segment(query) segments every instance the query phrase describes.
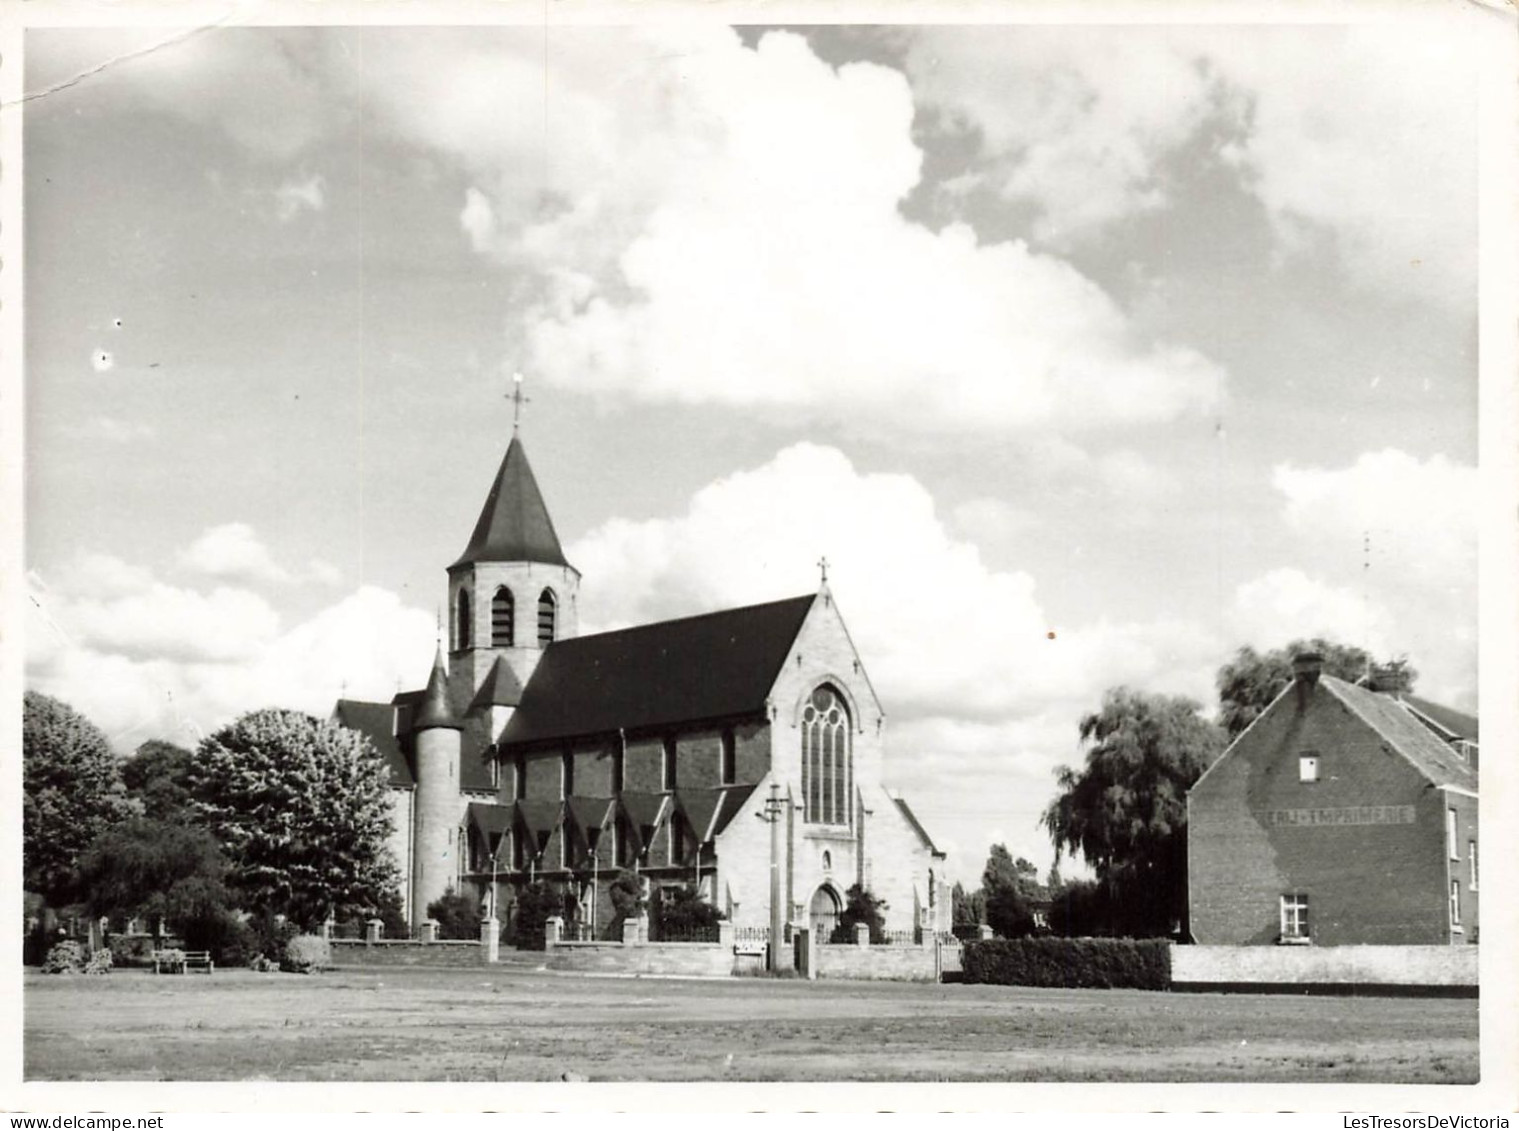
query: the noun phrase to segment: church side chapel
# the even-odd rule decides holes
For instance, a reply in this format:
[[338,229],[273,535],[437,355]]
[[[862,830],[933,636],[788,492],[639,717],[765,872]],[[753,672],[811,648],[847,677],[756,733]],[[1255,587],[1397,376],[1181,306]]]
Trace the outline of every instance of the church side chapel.
[[828,587],[825,563],[820,589],[812,594],[581,637],[576,629],[580,573],[567,561],[516,429],[464,552],[448,568],[448,642],[439,647],[426,687],[381,703],[342,699],[333,719],[366,734],[389,765],[394,821],[391,846],[402,872],[405,913],[414,926],[426,919],[428,905],[452,890],[469,896],[506,922],[524,885],[542,881],[566,891],[567,938],[606,938],[616,913],[608,889],[620,871],[636,870],[645,889],[688,887],[741,929],[770,923],[771,837],[766,801],[778,787],[783,916],[829,938],[856,883],[884,901],[887,930],[948,931],[951,921],[942,854],[906,805],[883,786],[885,715]]

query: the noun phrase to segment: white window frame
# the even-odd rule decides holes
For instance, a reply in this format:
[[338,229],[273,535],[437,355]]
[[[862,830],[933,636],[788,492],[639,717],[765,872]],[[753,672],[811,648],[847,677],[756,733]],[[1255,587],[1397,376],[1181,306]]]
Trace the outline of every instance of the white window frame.
[[1311,941],[1311,921],[1309,917],[1310,906],[1308,892],[1288,892],[1281,894],[1279,902],[1279,921],[1281,942],[1285,944],[1305,944]]
[[1478,844],[1476,839],[1468,839],[1469,891],[1478,891]]
[[1448,855],[1451,860],[1456,861],[1460,859],[1457,809],[1453,806],[1447,806],[1447,829]]
[[1320,760],[1317,754],[1304,754],[1299,756],[1299,781],[1303,783],[1316,783],[1320,776]]
[[1450,917],[1450,925],[1453,931],[1462,931],[1461,920],[1461,905],[1460,894],[1461,886],[1459,880],[1453,878],[1450,883],[1449,909]]

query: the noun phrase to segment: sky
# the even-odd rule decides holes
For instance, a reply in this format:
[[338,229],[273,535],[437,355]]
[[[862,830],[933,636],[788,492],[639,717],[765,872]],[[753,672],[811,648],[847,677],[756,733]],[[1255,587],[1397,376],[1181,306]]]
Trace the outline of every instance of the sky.
[[995,841],[1047,868],[1053,850],[1038,821],[1062,764],[1080,765],[1079,722],[1117,685],[1193,697],[1211,715],[1216,671],[1237,651],[1317,634],[1411,660],[1424,696],[1477,710],[1477,77],[1468,57],[1477,16],[1446,7],[1443,15],[1323,26],[724,26],[711,20],[615,27],[30,29],[25,36],[26,684],[83,710],[124,753],[153,736],[188,743],[249,709],[283,705],[326,715],[337,696],[382,698],[426,680],[447,566],[463,548],[513,428],[512,374],[524,375],[521,434],[569,558],[580,570],[583,633],[815,591],[825,556],[831,589],[888,714],[886,775],[971,883]]

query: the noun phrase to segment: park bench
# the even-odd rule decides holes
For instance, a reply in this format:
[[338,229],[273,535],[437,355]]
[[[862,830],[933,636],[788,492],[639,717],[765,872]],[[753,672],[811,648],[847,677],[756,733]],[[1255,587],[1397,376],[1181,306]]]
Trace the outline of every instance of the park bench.
[[153,958],[155,974],[170,973],[186,973],[191,969],[203,969],[208,975],[214,971],[214,965],[209,951],[185,951],[175,950],[154,951]]

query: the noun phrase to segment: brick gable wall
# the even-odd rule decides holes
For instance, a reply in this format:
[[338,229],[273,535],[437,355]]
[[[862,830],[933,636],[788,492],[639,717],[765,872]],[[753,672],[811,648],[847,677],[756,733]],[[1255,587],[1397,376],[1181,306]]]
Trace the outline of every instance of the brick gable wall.
[[[1191,935],[1201,944],[1272,944],[1280,937],[1280,896],[1291,891],[1308,895],[1312,944],[1441,944],[1449,941],[1445,797],[1332,693],[1317,685],[1301,705],[1294,687],[1260,718],[1194,788],[1189,798],[1189,887]],[[1308,752],[1319,757],[1319,781],[1299,781],[1299,757]]]

